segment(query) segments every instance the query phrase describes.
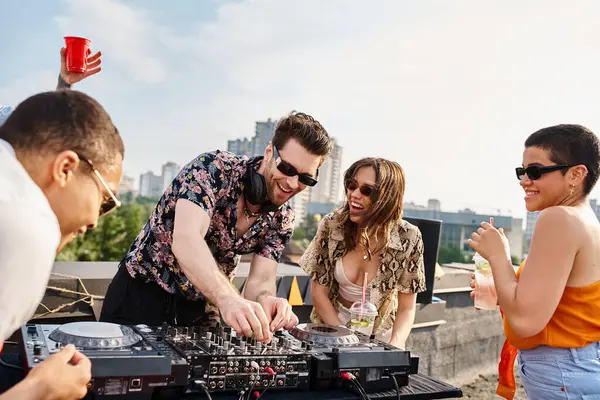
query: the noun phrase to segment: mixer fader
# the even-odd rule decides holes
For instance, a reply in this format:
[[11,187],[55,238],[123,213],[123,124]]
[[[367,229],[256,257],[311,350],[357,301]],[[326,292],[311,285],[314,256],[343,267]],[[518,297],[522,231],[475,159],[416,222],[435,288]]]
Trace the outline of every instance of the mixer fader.
[[167,342],[185,357],[189,366],[190,381],[205,385],[210,391],[236,391],[250,388],[291,389],[307,389],[309,384],[309,373],[311,356],[307,351],[307,344],[277,331],[270,344],[264,344],[252,338],[238,337],[233,329],[217,324],[210,327],[175,327],[166,325],[154,328],[153,335]]

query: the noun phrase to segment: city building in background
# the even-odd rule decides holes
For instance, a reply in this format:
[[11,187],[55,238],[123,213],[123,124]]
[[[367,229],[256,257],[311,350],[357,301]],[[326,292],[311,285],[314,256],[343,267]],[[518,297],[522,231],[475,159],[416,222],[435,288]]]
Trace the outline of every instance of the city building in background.
[[232,153],[242,156],[252,157],[253,156],[259,156],[263,155],[266,148],[273,137],[277,121],[272,121],[270,118],[265,122],[257,121],[255,127],[255,134],[251,139],[245,138],[233,140],[229,140],[227,144],[227,150]]
[[150,171],[140,175],[139,188],[139,195],[146,197],[157,198],[161,196],[179,172],[181,167],[175,163],[171,162],[164,163],[161,169],[163,174],[157,175]]
[[[339,205],[343,191],[342,173],[341,168],[343,150],[335,138],[332,138],[332,151],[319,170],[318,184],[314,187],[309,187],[291,199],[290,204],[295,211],[296,225],[301,224],[309,214],[324,214],[331,211]],[[266,148],[273,137],[277,122],[270,119],[266,121],[257,121],[255,125],[255,132],[252,138],[244,138],[227,141],[227,151],[238,155],[250,157],[263,155]],[[312,211],[328,211],[324,213]]]
[[526,225],[524,241],[525,241],[524,246],[524,253],[527,254],[531,243],[531,240],[536,219],[539,214],[539,212],[527,212],[526,221]]
[[168,162],[162,165],[162,187],[163,193],[172,182],[178,174],[181,168],[179,165],[173,162]]
[[[525,248],[524,252],[526,256],[530,246],[536,220],[540,212],[536,211],[537,212],[528,212],[527,215],[525,234],[524,243]],[[597,199],[590,199],[589,203],[594,212],[600,221],[600,210],[597,203]]]
[[343,189],[341,172],[342,154],[342,149],[335,138],[331,138],[332,150],[330,154],[319,169],[318,184],[311,189],[310,203],[322,203],[337,204],[340,200],[340,195]]
[[493,216],[495,226],[499,228],[502,227],[508,239],[511,251],[511,255],[519,259],[523,259],[524,249],[524,239],[523,222],[521,218],[515,218],[511,216],[479,214],[469,209],[456,212],[447,212],[441,211],[441,204],[439,200],[434,199],[430,199],[427,206],[422,206],[411,203],[405,203],[403,206],[404,216],[419,218],[442,220],[442,229],[440,246],[451,247],[456,247],[465,252],[472,253],[472,248],[466,243],[471,236],[480,226],[481,222],[488,221]]
[[117,191],[117,195],[123,195],[127,193],[136,194],[135,179],[134,177],[124,174],[121,180],[121,182],[119,186]]
[[298,226],[304,222],[308,214],[308,206],[310,202],[310,188],[307,188],[290,199],[289,203],[294,211],[295,219],[295,225]]

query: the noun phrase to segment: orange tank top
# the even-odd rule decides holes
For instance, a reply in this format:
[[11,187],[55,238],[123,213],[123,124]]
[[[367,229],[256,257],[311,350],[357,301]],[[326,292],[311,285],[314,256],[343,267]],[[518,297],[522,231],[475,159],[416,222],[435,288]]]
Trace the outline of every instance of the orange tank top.
[[[504,331],[509,343],[518,349],[527,350],[542,345],[557,348],[581,348],[593,343],[600,341],[600,280],[587,286],[581,287],[566,287],[555,311],[545,328],[535,336],[523,338],[515,334],[506,318],[504,318]],[[520,266],[517,272],[518,279],[525,265],[525,260]]]

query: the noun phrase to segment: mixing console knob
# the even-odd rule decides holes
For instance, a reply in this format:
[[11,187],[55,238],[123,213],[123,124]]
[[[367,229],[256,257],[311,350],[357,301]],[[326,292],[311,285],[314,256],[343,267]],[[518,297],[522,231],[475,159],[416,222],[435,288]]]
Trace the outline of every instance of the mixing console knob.
[[212,332],[208,331],[206,334],[206,338],[209,342],[212,338]]
[[243,342],[240,342],[239,346],[241,350],[245,350],[246,346],[246,342],[242,341]]
[[42,349],[41,345],[37,344],[35,344],[33,348],[33,355],[36,356],[41,356],[42,354]]
[[223,349],[227,351],[229,348],[229,342],[225,341],[224,341],[223,345]]
[[182,331],[183,334],[186,335],[189,333],[189,329],[188,327],[184,327]]

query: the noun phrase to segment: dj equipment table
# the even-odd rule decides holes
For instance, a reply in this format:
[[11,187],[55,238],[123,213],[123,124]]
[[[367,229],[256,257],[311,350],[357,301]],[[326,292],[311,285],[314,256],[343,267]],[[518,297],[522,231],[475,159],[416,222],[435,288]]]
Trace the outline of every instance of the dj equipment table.
[[[232,329],[218,324],[210,326],[177,327],[164,324],[158,328],[145,325],[127,326],[91,321],[58,325],[48,324],[28,324],[21,327],[20,334],[15,344],[20,348],[19,363],[11,363],[26,373],[67,344],[75,344],[92,362],[92,377],[87,398],[105,398],[109,400],[238,399],[240,392],[246,392],[242,398],[256,398],[255,392],[261,393],[260,398],[300,400],[312,399],[333,400],[365,399],[350,389],[351,385],[367,393],[369,399],[442,399],[462,397],[461,389],[418,373],[418,359],[406,351],[344,327],[319,324],[300,324],[289,331],[277,331],[269,344],[258,343],[254,338],[238,337]],[[12,380],[14,376],[5,375],[2,380]],[[399,394],[393,386],[399,387]]]
[[[400,387],[400,398],[408,400],[449,399],[462,398],[462,389],[420,374],[410,376],[410,382],[408,386]],[[359,400],[362,398],[357,394],[339,389],[338,390],[320,391],[308,391],[272,392],[267,391],[261,398],[267,400],[273,399],[302,400],[312,399],[317,400]],[[393,400],[399,398],[395,390],[378,393],[373,393],[369,394],[369,399],[376,400]],[[212,400],[226,400],[236,399],[236,396],[229,394],[212,394]],[[195,395],[189,395],[184,396],[184,400],[196,400],[207,399],[205,394],[200,393]]]

